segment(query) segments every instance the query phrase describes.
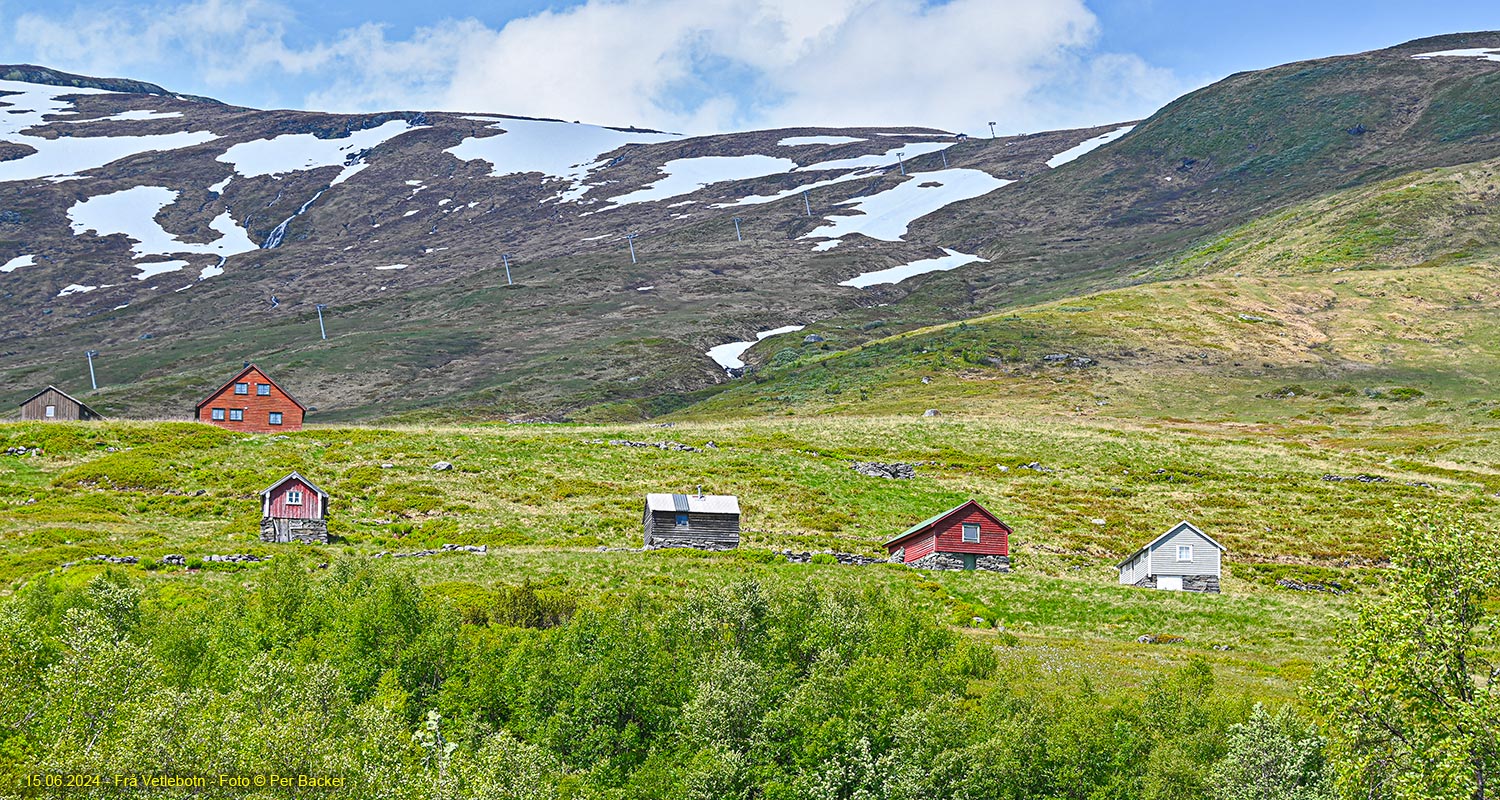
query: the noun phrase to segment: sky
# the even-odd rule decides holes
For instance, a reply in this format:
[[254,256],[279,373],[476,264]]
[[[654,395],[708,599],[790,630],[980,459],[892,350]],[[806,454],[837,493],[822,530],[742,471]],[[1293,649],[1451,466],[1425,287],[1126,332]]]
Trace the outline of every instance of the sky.
[[454,0],[320,0],[0,0],[0,63],[34,63],[86,75],[134,78],[244,106],[352,113],[399,109],[509,113],[696,134],[781,127],[924,126],[952,131],[1017,133],[1100,125],[1142,118],[1177,96],[1231,74],[1297,60],[1367,50],[1443,33],[1500,29],[1500,9],[1490,0],[1469,2],[1362,0],[855,0],[498,0],[477,3]]

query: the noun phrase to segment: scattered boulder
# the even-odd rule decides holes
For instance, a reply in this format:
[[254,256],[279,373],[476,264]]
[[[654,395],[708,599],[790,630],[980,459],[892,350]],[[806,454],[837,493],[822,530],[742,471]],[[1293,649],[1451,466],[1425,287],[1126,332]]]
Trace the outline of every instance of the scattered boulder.
[[1330,593],[1336,595],[1343,595],[1349,592],[1337,584],[1306,583],[1288,578],[1281,578],[1276,581],[1277,586],[1295,591],[1306,591]]
[[5,455],[10,456],[22,457],[29,456],[37,456],[42,455],[43,451],[38,447],[28,448],[24,446],[19,446],[8,448],[4,451]]
[[1321,479],[1324,481],[1335,482],[1342,482],[1351,481],[1365,483],[1390,483],[1390,479],[1381,476],[1365,474],[1361,474],[1353,476],[1343,476],[1335,474],[1324,474]]
[[914,466],[905,463],[857,462],[852,465],[852,469],[860,474],[871,477],[894,479],[912,479],[916,477]]
[[455,467],[452,463],[445,461],[439,461],[432,465],[431,469],[435,471],[450,471]]
[[805,336],[803,340],[803,344],[813,344],[825,342],[825,338],[820,335],[813,333]]
[[387,556],[393,558],[424,557],[449,552],[468,552],[483,555],[487,555],[487,545],[467,545],[443,544],[440,548],[400,553],[392,553],[385,551],[375,554],[372,558],[381,558]]
[[1045,355],[1042,360],[1047,363],[1059,363],[1066,362],[1071,356],[1071,354],[1063,353],[1053,354]]
[[811,563],[815,555],[832,555],[840,565],[862,566],[883,563],[889,563],[889,559],[872,557],[855,554],[830,551],[821,551],[816,553],[808,551],[804,552],[790,551],[779,551],[779,554],[792,563]]
[[161,557],[161,564],[169,566],[186,566],[187,558],[180,554],[169,554]]
[[[607,440],[589,440],[593,444],[608,444],[614,446],[645,448],[654,448],[664,450],[688,452],[697,452],[698,448],[673,441],[649,442],[617,439]],[[704,446],[708,448],[717,449],[717,445],[710,443]]]
[[934,417],[939,416],[939,411],[935,409],[928,409],[923,412],[923,417]]
[[1156,634],[1146,634],[1137,638],[1136,641],[1143,644],[1173,644],[1185,642],[1185,638],[1180,636]]
[[380,464],[380,469],[392,469],[396,466],[392,463],[384,463]]

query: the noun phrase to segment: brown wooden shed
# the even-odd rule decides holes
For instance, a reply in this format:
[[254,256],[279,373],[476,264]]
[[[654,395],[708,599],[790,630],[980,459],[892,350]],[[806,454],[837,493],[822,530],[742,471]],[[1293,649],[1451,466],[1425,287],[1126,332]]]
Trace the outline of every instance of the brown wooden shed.
[[85,421],[102,419],[103,417],[85,404],[53,386],[49,386],[20,404],[22,420],[53,421]]

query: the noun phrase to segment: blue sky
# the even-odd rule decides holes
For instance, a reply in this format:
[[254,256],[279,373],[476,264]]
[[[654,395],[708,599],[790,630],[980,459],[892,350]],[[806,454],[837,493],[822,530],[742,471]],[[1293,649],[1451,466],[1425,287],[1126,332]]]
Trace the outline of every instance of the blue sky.
[[352,112],[399,108],[503,112],[701,133],[761,127],[922,125],[980,133],[991,119],[1006,133],[1103,124],[1144,116],[1174,97],[1226,75],[1300,59],[1372,49],[1440,33],[1500,28],[1500,14],[1492,2],[1121,0],[594,0],[583,2],[515,0],[477,4],[447,0],[308,3],[291,0],[0,0],[4,61],[37,63],[86,74],[134,77],[243,105]]

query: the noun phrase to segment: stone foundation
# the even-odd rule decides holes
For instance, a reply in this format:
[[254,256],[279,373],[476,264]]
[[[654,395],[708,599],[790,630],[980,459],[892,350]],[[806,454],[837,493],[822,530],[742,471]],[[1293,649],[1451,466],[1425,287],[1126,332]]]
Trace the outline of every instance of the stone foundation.
[[[1220,593],[1220,580],[1218,576],[1183,576],[1183,591],[1210,593]],[[1133,584],[1136,588],[1158,589],[1156,576],[1150,576]]]
[[263,542],[274,543],[287,543],[294,542],[312,544],[328,544],[327,521],[318,520],[276,518],[262,518],[260,538]]
[[649,537],[649,541],[644,548],[648,550],[674,548],[688,548],[712,551],[724,551],[737,548],[738,542],[717,541],[689,538],[678,538],[655,535]]
[[[915,569],[960,570],[968,569],[961,554],[933,552],[907,565]],[[1010,561],[1008,556],[980,555],[974,559],[974,569],[1006,573],[1010,572]]]

